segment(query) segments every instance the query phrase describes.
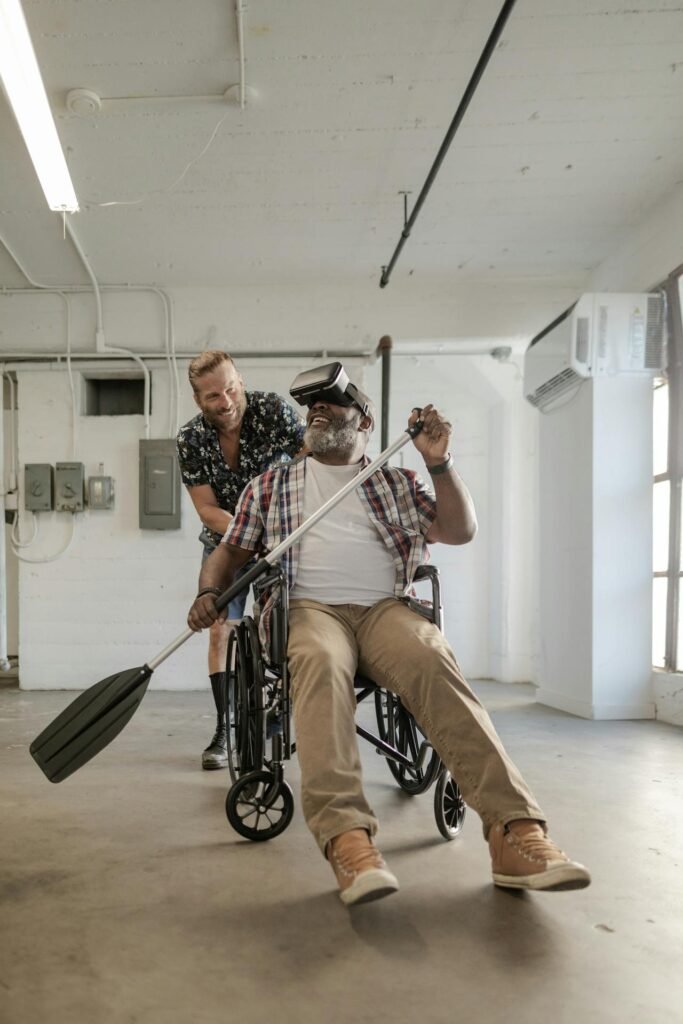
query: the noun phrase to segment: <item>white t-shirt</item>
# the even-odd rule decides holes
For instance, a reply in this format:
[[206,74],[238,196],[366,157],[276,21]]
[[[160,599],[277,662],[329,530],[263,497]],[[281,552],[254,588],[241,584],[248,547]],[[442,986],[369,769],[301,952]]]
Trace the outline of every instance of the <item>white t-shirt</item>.
[[[292,599],[310,599],[332,605],[349,603],[369,606],[394,594],[396,571],[391,554],[369,517],[357,488],[305,533],[300,543],[297,575],[291,593]],[[310,457],[306,463],[303,510],[305,520],[360,471],[361,464],[339,466],[324,464]]]

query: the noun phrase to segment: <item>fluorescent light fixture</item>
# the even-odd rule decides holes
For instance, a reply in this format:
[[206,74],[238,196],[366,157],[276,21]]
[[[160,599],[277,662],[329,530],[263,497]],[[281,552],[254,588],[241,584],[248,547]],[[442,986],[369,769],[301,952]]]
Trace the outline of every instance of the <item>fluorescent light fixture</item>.
[[79,207],[56,129],[21,5],[20,0],[0,0],[0,77],[22,134],[50,209],[62,212],[76,212]]

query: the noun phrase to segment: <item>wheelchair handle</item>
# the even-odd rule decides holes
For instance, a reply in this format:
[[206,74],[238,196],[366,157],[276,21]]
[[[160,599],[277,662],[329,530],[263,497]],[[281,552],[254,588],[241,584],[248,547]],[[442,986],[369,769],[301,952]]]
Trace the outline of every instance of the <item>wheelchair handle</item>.
[[406,432],[408,433],[411,439],[413,439],[422,431],[424,424],[422,418],[421,420],[422,409],[418,407],[414,407],[413,411],[418,410],[418,418],[415,424],[408,427]]

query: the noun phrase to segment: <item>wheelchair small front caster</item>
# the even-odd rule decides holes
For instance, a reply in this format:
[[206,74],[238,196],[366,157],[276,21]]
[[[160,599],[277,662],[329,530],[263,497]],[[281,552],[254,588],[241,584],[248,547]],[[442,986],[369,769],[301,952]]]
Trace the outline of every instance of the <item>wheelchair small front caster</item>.
[[292,818],[294,807],[294,801],[291,787],[283,780],[277,780],[273,774],[265,769],[243,774],[228,792],[226,799],[226,815],[232,827],[243,837],[253,841],[265,841],[276,837],[286,829]]
[[444,767],[439,775],[435,786],[434,805],[434,812],[437,826],[442,836],[447,840],[453,840],[462,830],[466,812],[466,806],[456,781]]

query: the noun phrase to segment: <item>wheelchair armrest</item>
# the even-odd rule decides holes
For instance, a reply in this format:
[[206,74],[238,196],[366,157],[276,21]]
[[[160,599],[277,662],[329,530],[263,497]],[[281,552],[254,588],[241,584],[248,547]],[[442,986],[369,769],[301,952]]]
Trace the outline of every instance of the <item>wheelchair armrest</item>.
[[415,610],[434,623],[441,631],[443,627],[443,614],[441,600],[440,573],[437,566],[428,564],[422,564],[417,569],[413,578],[413,583],[428,580],[431,585],[432,596],[431,605],[424,607],[424,602],[419,602],[409,598],[409,605]]
[[414,576],[414,583],[425,579],[438,580],[439,578],[439,570],[437,566],[429,564],[422,564],[417,569]]

